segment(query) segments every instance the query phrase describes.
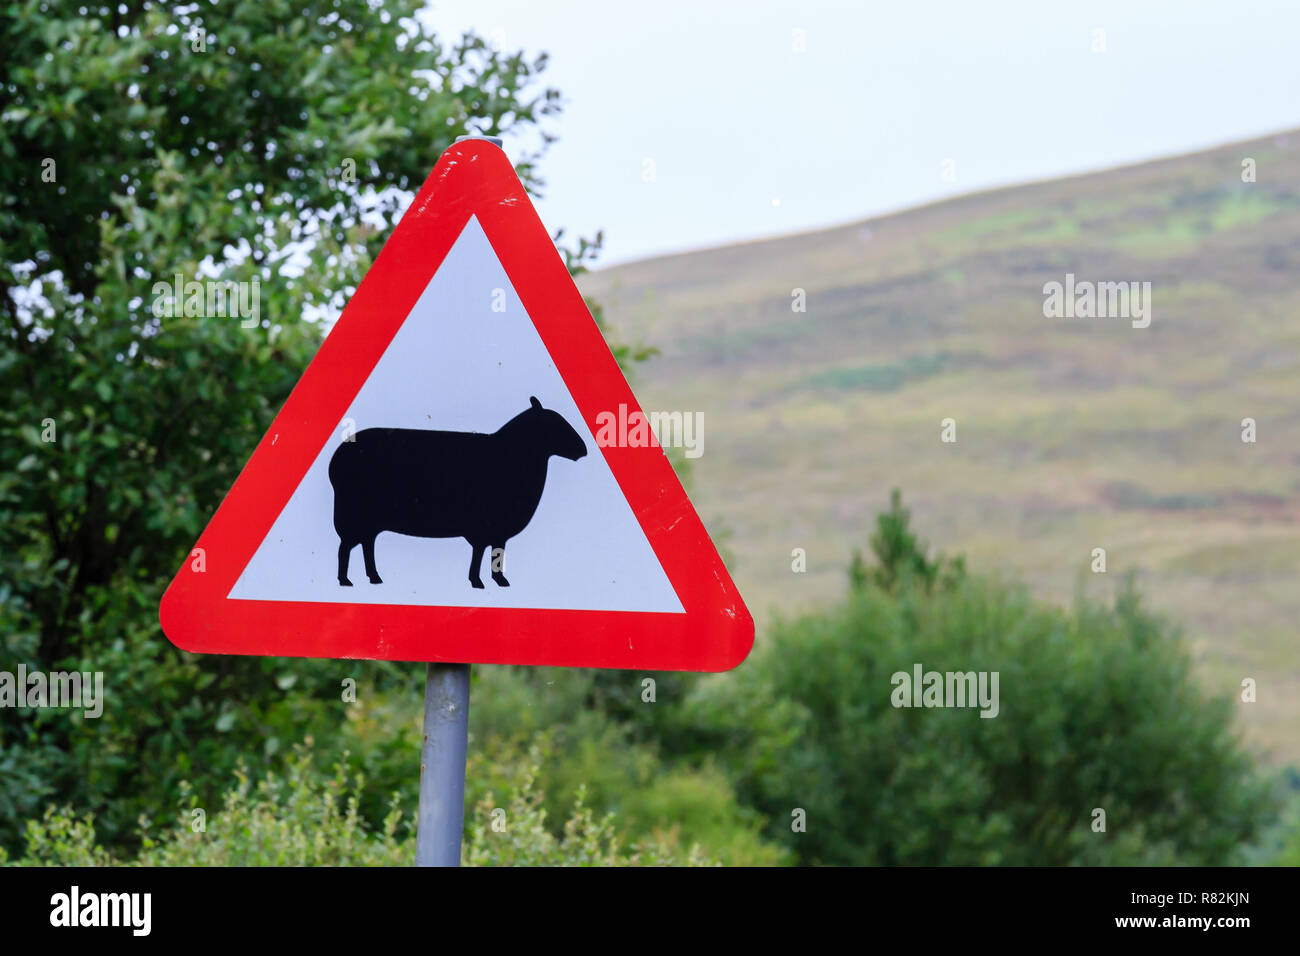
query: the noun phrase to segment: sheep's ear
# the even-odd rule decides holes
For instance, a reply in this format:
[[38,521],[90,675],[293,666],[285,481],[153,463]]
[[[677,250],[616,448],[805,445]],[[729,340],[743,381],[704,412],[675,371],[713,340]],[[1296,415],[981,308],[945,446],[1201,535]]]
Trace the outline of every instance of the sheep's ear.
[[530,397],[530,401],[532,409],[537,410],[541,410],[542,406],[536,397]]

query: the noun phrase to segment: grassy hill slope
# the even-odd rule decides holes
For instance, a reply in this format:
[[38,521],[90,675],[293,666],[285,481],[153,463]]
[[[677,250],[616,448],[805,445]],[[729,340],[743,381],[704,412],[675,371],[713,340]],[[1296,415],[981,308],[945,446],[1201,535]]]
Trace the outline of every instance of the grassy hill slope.
[[[770,610],[794,611],[842,596],[851,549],[865,546],[871,520],[897,485],[914,512],[914,523],[936,548],[966,553],[974,570],[1013,569],[1041,594],[1066,603],[1078,591],[1110,595],[1124,570],[1135,569],[1151,602],[1184,624],[1207,684],[1235,693],[1246,676],[1258,681],[1258,703],[1242,706],[1249,739],[1277,760],[1300,760],[1300,289],[1300,136],[1299,132],[1128,168],[978,194],[831,230],[631,263],[584,276],[584,291],[598,298],[621,337],[660,347],[663,355],[639,368],[633,384],[643,408],[704,412],[704,455],[693,463],[692,497],[714,533],[724,532],[736,578],[762,628]],[[1043,286],[1069,272],[1081,280],[1152,282],[1153,320],[1144,330],[1121,318],[1045,319]],[[1095,547],[1107,550],[1108,574],[1088,571]],[[793,548],[807,549],[808,573],[791,573]],[[956,419],[957,443],[940,442],[941,419]],[[1257,420],[1258,442],[1241,442],[1241,421]],[[1241,182],[1243,158],[1257,162],[1257,182]],[[807,313],[792,312],[794,289],[807,293]]]

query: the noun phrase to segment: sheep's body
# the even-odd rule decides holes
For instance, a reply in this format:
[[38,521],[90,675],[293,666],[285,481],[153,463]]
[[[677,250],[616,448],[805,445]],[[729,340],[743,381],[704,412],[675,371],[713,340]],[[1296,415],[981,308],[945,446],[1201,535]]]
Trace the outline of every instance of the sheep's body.
[[[475,588],[483,587],[479,574],[483,552],[489,548],[503,558],[505,543],[527,526],[538,508],[546,481],[549,456],[556,454],[576,460],[586,453],[585,443],[559,414],[544,409],[533,398],[533,406],[492,434],[393,428],[367,428],[339,446],[330,461],[329,476],[335,494],[333,524],[339,536],[338,579],[341,586],[351,586],[347,574],[350,552],[360,543],[368,577],[373,584],[382,583],[375,564],[374,540],[383,531],[428,538],[464,537],[473,550],[469,579]],[[509,586],[499,563],[494,561],[492,579],[500,586]]]

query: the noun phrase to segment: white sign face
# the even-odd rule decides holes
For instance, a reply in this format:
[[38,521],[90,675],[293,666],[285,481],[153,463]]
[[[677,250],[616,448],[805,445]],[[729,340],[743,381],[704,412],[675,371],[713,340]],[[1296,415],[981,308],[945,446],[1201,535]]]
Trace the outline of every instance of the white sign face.
[[[233,600],[247,600],[684,613],[679,600],[476,217],[471,218],[415,306],[228,595]],[[557,455],[550,457],[540,500],[527,525],[505,543],[503,561],[489,549],[481,559],[481,589],[470,584],[471,547],[464,537],[420,537],[383,530],[374,541],[374,564],[382,583],[370,582],[360,544],[351,549],[347,587],[340,584],[338,569],[340,538],[334,519],[336,490],[330,479],[330,461],[351,436],[357,449],[367,441],[366,429],[402,429],[489,434],[530,409],[534,396],[542,408],[558,413],[586,445],[586,456],[573,460]],[[493,580],[494,558],[508,586]]]

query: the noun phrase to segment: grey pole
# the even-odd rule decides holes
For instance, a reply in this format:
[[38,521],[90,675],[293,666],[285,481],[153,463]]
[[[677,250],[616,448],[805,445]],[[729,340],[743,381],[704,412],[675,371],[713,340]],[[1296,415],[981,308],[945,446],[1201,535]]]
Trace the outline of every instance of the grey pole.
[[429,663],[427,668],[415,861],[415,866],[459,866],[461,851],[468,728],[470,665]]

